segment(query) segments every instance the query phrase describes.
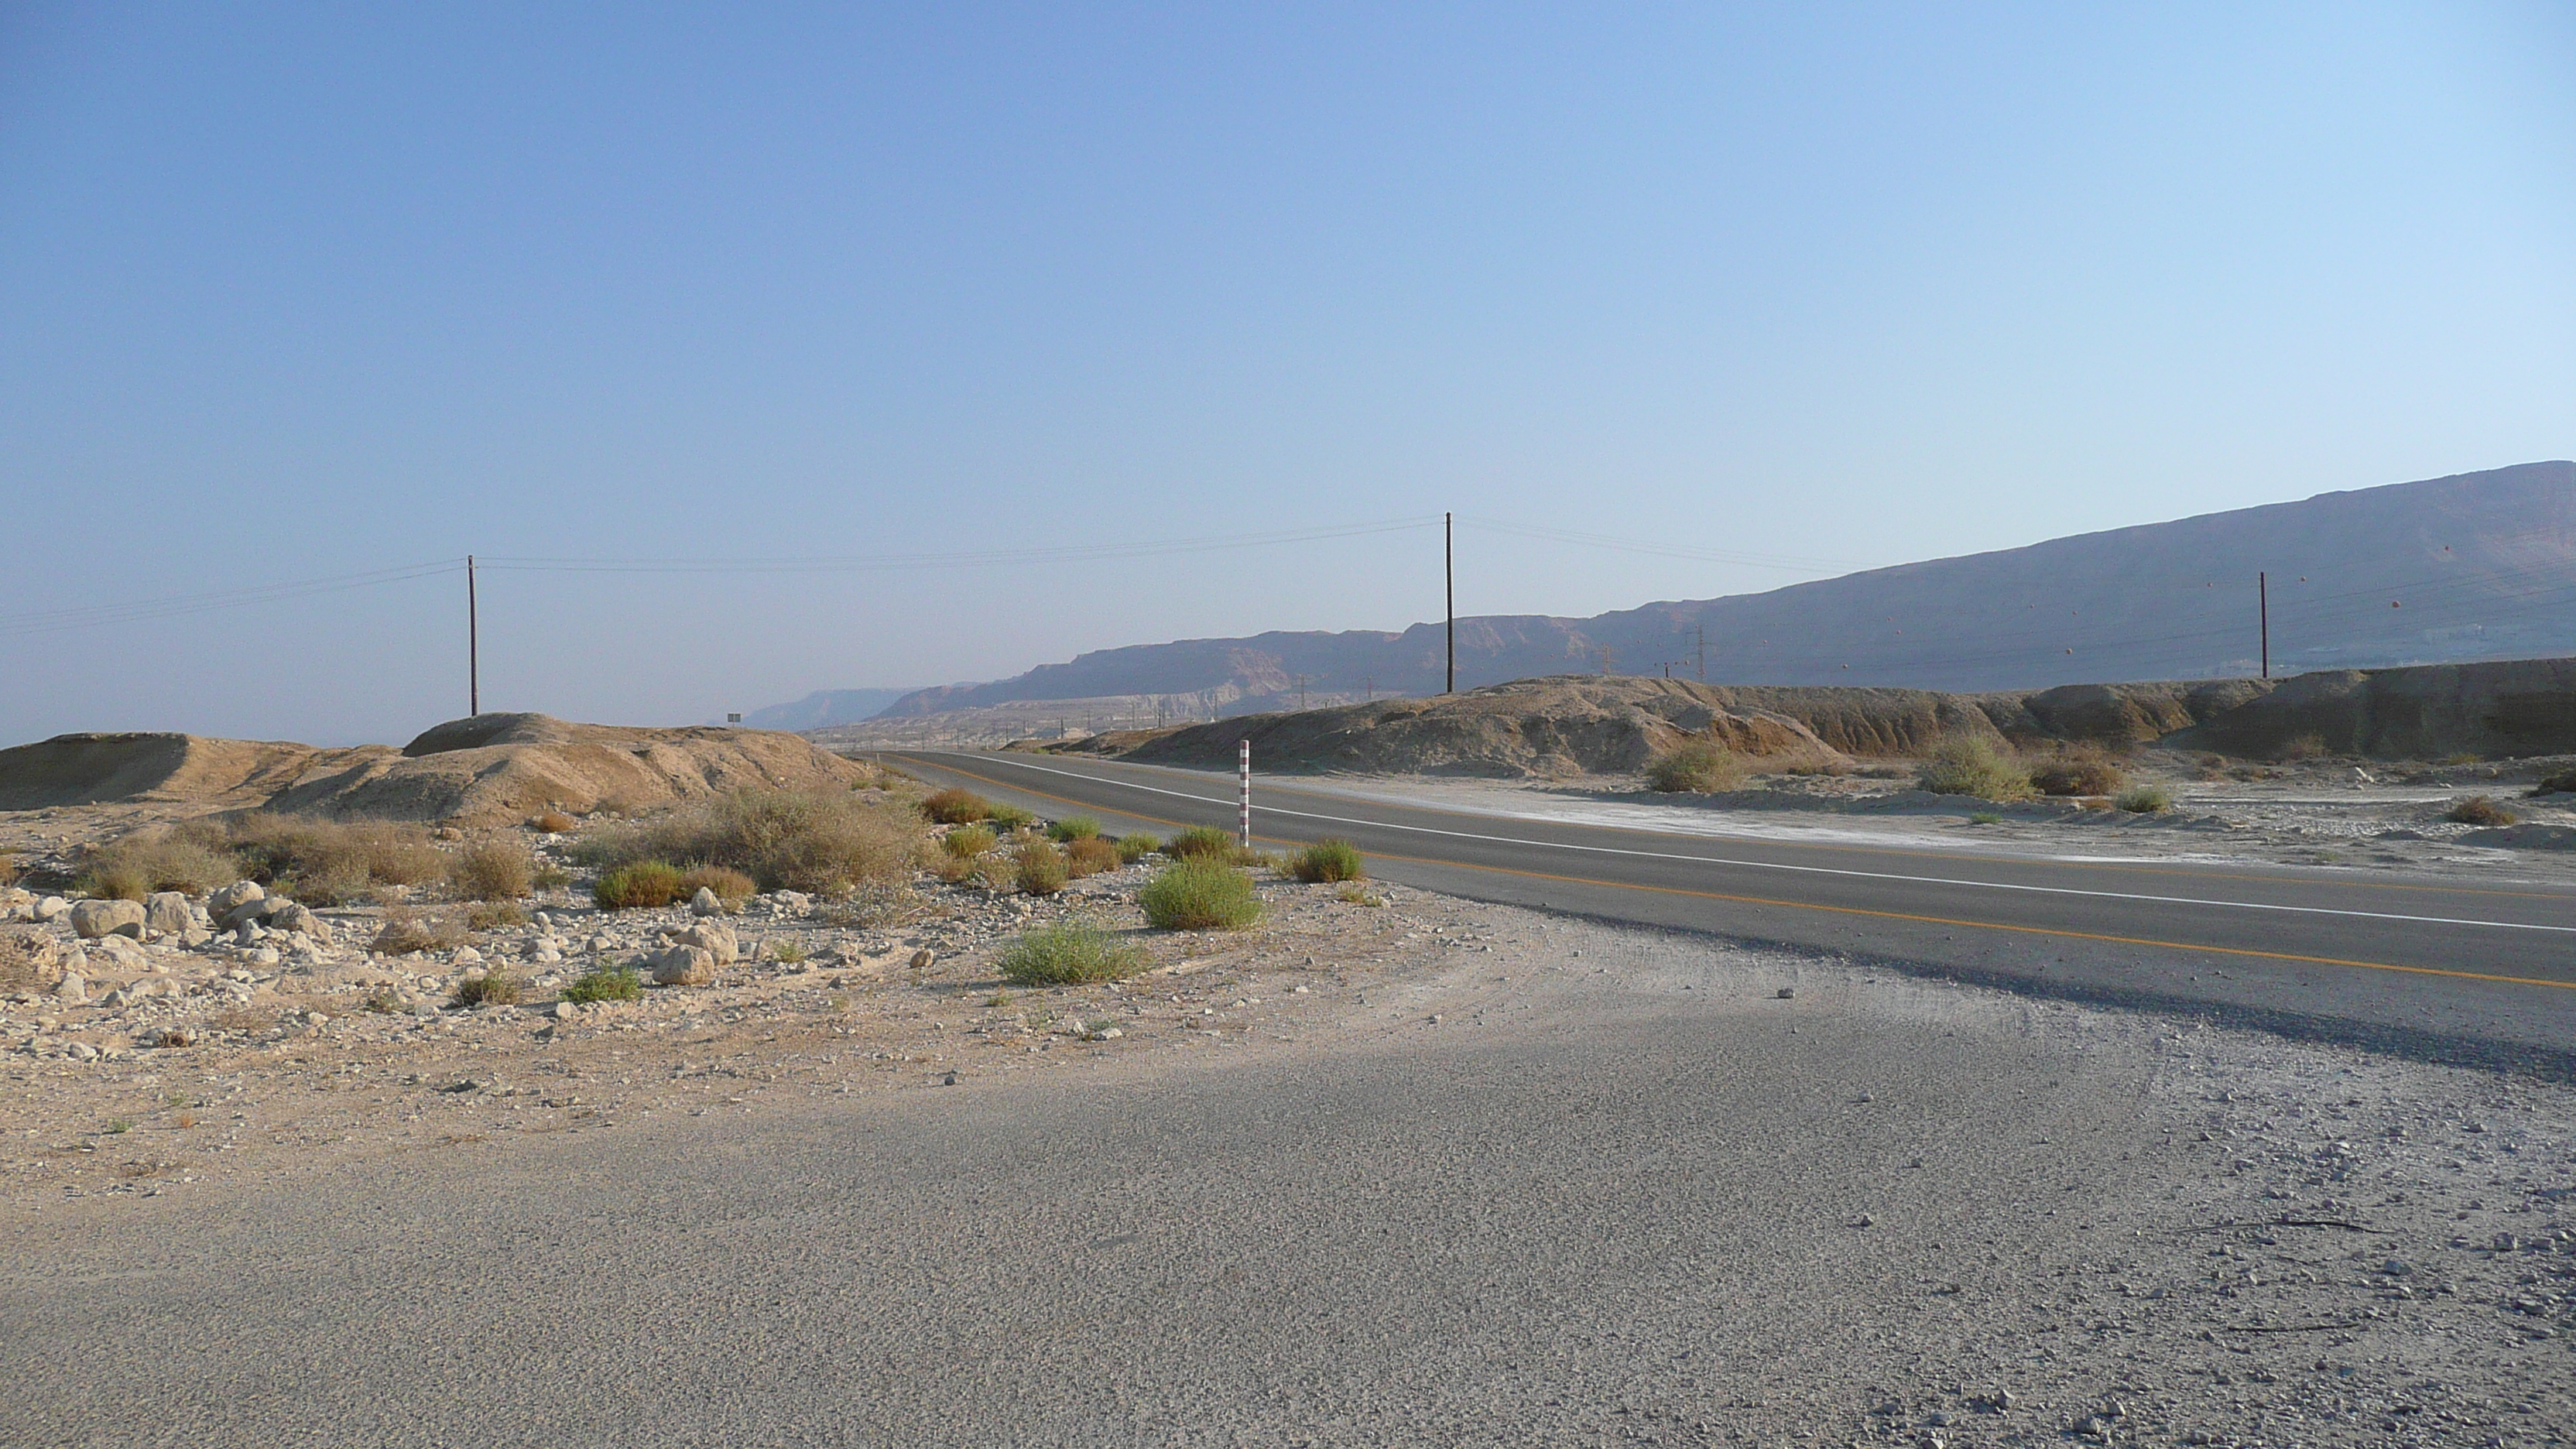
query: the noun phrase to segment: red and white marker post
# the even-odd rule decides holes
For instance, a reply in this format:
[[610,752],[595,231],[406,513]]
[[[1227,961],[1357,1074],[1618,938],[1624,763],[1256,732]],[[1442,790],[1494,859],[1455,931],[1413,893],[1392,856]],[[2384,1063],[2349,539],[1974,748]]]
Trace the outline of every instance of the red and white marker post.
[[1239,741],[1239,845],[1249,851],[1252,842],[1251,767],[1251,745],[1248,739]]

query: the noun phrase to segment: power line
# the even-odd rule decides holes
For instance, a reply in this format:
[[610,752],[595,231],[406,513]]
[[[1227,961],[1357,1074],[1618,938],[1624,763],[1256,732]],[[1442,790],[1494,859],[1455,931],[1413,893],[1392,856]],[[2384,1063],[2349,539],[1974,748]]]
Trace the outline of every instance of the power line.
[[1702,548],[1666,542],[1647,541],[1460,514],[1458,523],[1488,531],[1545,541],[1571,543],[1603,549],[1814,574],[1831,574],[1870,567],[1852,561]]
[[83,606],[0,617],[0,635],[23,635],[150,620],[298,599],[461,572],[466,566],[460,559],[195,594]]
[[1440,525],[1437,515],[1308,529],[1083,545],[1061,545],[1024,549],[902,554],[768,558],[650,558],[620,559],[526,556],[480,556],[483,568],[546,572],[741,573],[820,573],[977,567],[1089,561],[1270,546],[1424,529]]

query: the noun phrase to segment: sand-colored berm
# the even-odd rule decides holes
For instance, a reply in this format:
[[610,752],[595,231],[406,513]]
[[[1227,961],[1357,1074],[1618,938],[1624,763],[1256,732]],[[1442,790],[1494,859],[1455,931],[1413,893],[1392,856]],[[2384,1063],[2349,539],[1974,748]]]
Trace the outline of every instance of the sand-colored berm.
[[789,733],[713,727],[649,729],[571,723],[538,713],[485,714],[437,725],[400,749],[378,745],[339,748],[208,738],[176,733],[72,734],[0,752],[0,810],[109,803],[147,803],[220,811],[262,809],[336,817],[488,824],[516,821],[551,808],[580,814],[605,805],[632,811],[752,785],[792,789],[845,788],[863,777],[861,769]]

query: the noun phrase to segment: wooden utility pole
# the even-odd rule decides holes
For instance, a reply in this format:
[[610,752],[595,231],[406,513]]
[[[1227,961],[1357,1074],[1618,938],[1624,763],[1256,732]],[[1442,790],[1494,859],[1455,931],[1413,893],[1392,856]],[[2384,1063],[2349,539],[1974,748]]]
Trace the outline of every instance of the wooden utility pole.
[[469,716],[479,716],[479,611],[477,598],[475,557],[469,554],[466,561],[467,565],[469,616]]
[[1444,576],[1446,607],[1447,664],[1444,693],[1454,693],[1456,665],[1455,652],[1454,561],[1454,513],[1444,512]]
[[2261,677],[2269,680],[2268,608],[2268,577],[2266,572],[2258,571],[2258,609]]

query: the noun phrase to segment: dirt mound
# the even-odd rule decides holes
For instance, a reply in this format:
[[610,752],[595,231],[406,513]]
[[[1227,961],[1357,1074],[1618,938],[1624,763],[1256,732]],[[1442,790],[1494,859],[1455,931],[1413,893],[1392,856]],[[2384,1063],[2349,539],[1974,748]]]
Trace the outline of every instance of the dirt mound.
[[0,811],[134,801],[203,804],[216,808],[255,805],[292,786],[316,770],[346,770],[393,758],[395,751],[381,745],[328,750],[296,743],[214,739],[179,733],[79,733],[0,751]]
[[582,813],[605,803],[636,810],[749,785],[797,789],[842,788],[862,777],[862,770],[792,734],[724,728],[639,729],[571,723],[536,714],[484,715],[435,726],[399,751],[383,745],[330,750],[297,744],[210,739],[180,734],[70,735],[0,752],[0,810],[145,800],[199,806],[209,811],[257,809],[352,818],[500,824],[552,807]]
[[2260,698],[2168,739],[2170,745],[2259,758],[2320,752],[2400,759],[2440,759],[2463,754],[2492,759],[2576,752],[2576,659],[2562,658],[2367,670],[2324,671],[2297,676]]
[[1753,708],[1733,709],[1711,699],[1721,691],[1683,681],[1566,676],[1495,686],[1440,698],[1381,701],[1294,713],[1247,716],[1173,731],[1148,740],[1125,757],[1141,761],[1214,768],[1232,764],[1239,740],[1250,739],[1262,769],[1451,774],[1502,777],[1635,771],[1664,750],[1694,738],[1711,739],[1753,756],[1800,756],[1824,763],[1840,754],[1798,720]]

